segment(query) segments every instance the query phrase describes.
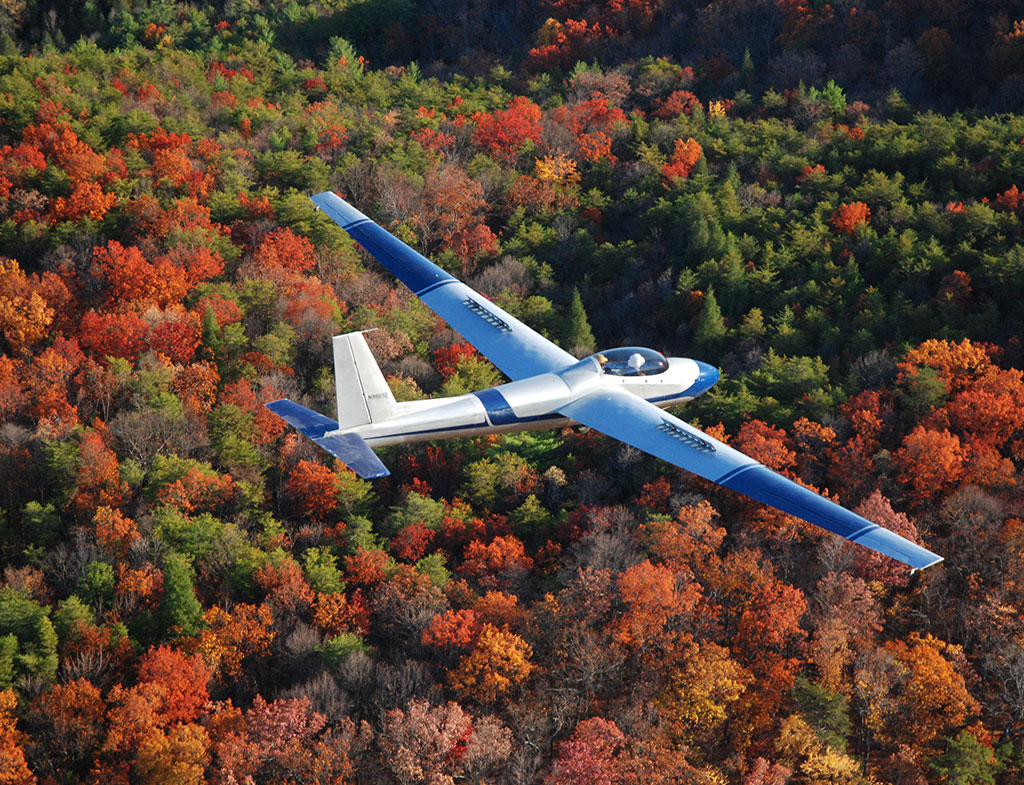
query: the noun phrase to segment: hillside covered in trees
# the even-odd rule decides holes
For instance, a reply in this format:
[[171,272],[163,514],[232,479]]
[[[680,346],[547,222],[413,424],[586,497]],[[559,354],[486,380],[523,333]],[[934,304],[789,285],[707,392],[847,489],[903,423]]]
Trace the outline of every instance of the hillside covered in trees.
[[[511,4],[416,2],[57,3],[5,0],[0,14],[0,783],[691,783],[897,785],[1017,783],[1024,779],[1024,346],[1024,113],[1024,23],[1014,2],[807,3],[773,0]],[[709,361],[724,370],[716,390],[678,413],[765,463],[947,558],[920,574],[589,431],[539,432],[387,449],[391,478],[362,482],[261,406],[283,395],[330,414],[334,405],[331,335],[376,327],[367,337],[399,400],[461,393],[501,382],[501,375],[311,205],[308,195],[330,188],[546,336],[575,353],[630,343]]]

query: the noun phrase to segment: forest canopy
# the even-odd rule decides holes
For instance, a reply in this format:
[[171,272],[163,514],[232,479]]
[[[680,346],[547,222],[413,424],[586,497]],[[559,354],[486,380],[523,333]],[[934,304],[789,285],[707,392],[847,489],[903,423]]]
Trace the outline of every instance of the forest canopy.
[[[1024,194],[1024,27],[1016,4],[787,2],[490,4],[422,2],[55,3],[15,0],[0,12],[0,782],[768,783],[1017,783],[1024,774],[1024,533],[1020,471],[1024,466]],[[261,404],[285,396],[330,415],[335,404],[330,336],[362,328],[399,401],[466,392],[502,382],[501,374],[311,205],[309,194],[330,189],[571,353],[631,343],[715,363],[723,377],[712,393],[676,412],[766,464],[947,558],[921,575],[596,434],[569,429],[388,448],[389,479],[364,482],[288,428]]]

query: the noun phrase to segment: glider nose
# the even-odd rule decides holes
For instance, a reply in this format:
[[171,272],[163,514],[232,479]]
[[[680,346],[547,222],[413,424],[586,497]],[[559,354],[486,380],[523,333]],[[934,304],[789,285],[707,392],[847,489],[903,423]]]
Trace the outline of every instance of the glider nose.
[[695,360],[699,370],[697,378],[692,387],[694,397],[698,396],[706,392],[717,383],[720,377],[720,373],[719,369],[709,364]]

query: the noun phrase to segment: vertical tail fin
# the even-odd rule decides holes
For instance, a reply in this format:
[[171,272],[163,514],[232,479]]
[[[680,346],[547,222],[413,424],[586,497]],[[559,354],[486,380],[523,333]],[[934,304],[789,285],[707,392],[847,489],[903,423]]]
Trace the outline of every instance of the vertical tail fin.
[[333,337],[333,347],[336,385],[338,428],[344,429],[388,419],[395,415],[396,402],[361,332],[354,332]]

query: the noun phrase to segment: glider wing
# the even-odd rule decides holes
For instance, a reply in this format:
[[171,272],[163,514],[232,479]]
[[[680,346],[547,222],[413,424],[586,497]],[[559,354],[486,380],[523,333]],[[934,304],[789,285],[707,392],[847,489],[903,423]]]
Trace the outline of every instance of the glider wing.
[[407,286],[427,305],[513,381],[564,368],[575,363],[577,359],[518,320],[405,244],[329,190],[311,197],[314,203]]
[[561,408],[559,413],[716,483],[828,530],[850,540],[907,564],[915,569],[922,569],[943,560],[939,556],[796,483],[769,469],[760,463],[633,394],[623,390],[605,389],[585,396]]

